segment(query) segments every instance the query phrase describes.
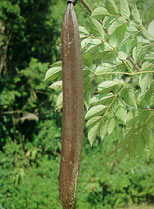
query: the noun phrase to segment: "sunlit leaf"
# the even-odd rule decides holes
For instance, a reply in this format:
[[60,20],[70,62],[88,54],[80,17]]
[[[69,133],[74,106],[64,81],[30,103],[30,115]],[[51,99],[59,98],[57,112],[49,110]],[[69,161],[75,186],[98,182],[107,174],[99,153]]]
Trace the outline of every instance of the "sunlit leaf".
[[101,120],[102,116],[96,116],[92,118],[87,121],[86,126],[88,127],[92,125]]
[[109,28],[108,32],[110,33],[108,34],[112,34],[117,28],[121,26],[127,22],[123,17],[120,17],[118,18],[113,22]]
[[134,88],[133,89],[130,85],[130,87],[127,87],[124,92],[124,100],[127,104],[135,106],[137,108],[136,100]]
[[62,68],[63,67],[58,66],[60,67],[55,67],[49,68],[47,72],[46,73],[45,77],[45,81],[50,79],[50,81],[54,80],[55,79],[61,74]]
[[102,92],[107,93],[111,91],[112,90],[114,90],[115,92],[116,88],[117,87],[121,87],[124,83],[124,81],[122,80],[114,79],[116,80],[106,81],[105,81],[100,84],[99,83],[98,90],[100,92]]
[[141,88],[142,92],[145,92],[146,89],[150,87],[151,81],[150,75],[148,74],[141,74],[139,77],[139,85]]
[[91,98],[90,103],[92,105],[104,104],[105,105],[111,103],[114,97],[114,94],[110,93],[109,94],[97,95]]
[[152,34],[150,33],[145,29],[143,29],[142,34],[143,32],[143,37],[147,39],[148,40],[152,41],[154,39]]
[[92,12],[91,17],[99,17],[101,20],[104,16],[109,15],[108,11],[103,7],[99,7],[97,8]]
[[118,56],[120,60],[126,60],[126,59],[128,55],[126,49],[124,50],[126,51],[122,50],[124,51],[119,51]]
[[55,82],[48,87],[55,90],[62,90],[62,81],[57,81]]
[[117,117],[118,118],[124,122],[125,123],[126,123],[127,115],[127,113],[126,106],[119,100],[116,106],[115,110],[115,114]]
[[112,119],[108,119],[110,120],[108,124],[108,134],[110,135],[113,131],[115,127],[116,122],[114,117],[110,118]]
[[90,143],[91,147],[92,146],[95,140],[99,129],[100,123],[101,122],[98,122],[88,130],[88,139]]
[[95,27],[99,33],[102,38],[104,39],[104,33],[106,32],[104,32],[102,24],[98,21],[96,19],[92,18],[92,21]]
[[[150,24],[148,28],[148,32],[154,37],[154,19]],[[153,39],[154,39],[154,38],[153,37]]]
[[142,20],[141,20],[139,12],[136,6],[136,4],[132,10],[132,14],[135,22],[141,24],[142,24]]
[[142,65],[142,71],[150,71],[154,70],[154,64],[149,62],[144,62]]
[[103,140],[105,136],[106,135],[108,130],[107,123],[106,122],[102,122],[100,126],[100,134],[99,132],[101,139],[102,140]]
[[85,35],[89,35],[89,32],[84,28],[86,27],[80,26],[79,27],[79,32],[85,34]]
[[120,10],[121,16],[127,19],[130,17],[130,12],[127,0],[120,0]]
[[112,47],[119,47],[119,43],[120,44],[125,40],[126,28],[127,30],[126,26],[126,22],[125,24],[123,24],[117,27],[115,31],[114,31],[110,37],[109,42]]
[[97,105],[89,109],[85,117],[85,119],[90,119],[90,118],[95,116],[100,115],[104,112],[107,107],[103,105]]
[[58,95],[56,103],[56,107],[57,109],[61,109],[62,108],[63,100],[63,96],[62,92]]
[[106,16],[103,21],[103,25],[105,29],[108,29],[110,26],[114,21],[115,19],[116,21],[117,17],[113,15],[109,16]]
[[106,7],[108,11],[112,14],[118,14],[118,9],[116,4],[114,0],[107,0],[106,3]]

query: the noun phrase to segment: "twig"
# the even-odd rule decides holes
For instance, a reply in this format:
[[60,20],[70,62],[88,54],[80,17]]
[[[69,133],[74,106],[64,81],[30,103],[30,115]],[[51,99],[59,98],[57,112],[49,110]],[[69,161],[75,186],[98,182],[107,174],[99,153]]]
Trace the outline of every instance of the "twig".
[[106,72],[98,73],[92,72],[95,73],[94,76],[105,75],[112,75],[117,74],[128,75],[133,76],[143,74],[154,73],[154,71],[143,71],[139,72],[133,72],[135,73],[131,72],[133,73],[125,72]]
[[2,112],[2,114],[19,114],[23,112],[22,110],[16,110],[14,111],[10,111]]
[[138,65],[136,65],[132,57],[129,57],[128,59],[134,67],[138,73],[140,71],[140,67],[139,69]]
[[89,4],[84,0],[80,0],[81,4],[87,9],[90,14],[91,14],[93,10],[91,8]]

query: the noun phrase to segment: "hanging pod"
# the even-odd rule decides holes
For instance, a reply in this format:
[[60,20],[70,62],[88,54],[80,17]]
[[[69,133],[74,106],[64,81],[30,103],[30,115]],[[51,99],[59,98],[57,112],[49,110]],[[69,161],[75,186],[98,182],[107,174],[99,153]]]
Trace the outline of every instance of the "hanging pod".
[[68,1],[68,5],[64,17],[62,29],[62,56],[63,88],[63,109],[62,132],[62,145],[61,156],[60,171],[59,184],[60,196],[62,204],[64,209],[74,209],[76,200],[78,178],[81,158],[83,135],[84,107],[83,90],[83,77],[82,60],[82,56],[80,42],[78,25],[76,16],[74,10],[74,5],[77,1]]

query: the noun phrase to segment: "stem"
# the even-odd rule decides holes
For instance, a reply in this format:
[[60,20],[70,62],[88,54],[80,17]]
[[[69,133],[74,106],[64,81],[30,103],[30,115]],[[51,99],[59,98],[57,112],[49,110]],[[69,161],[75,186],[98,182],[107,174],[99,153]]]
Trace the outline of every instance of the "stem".
[[134,67],[138,73],[140,71],[140,67],[139,69],[138,65],[136,65],[133,58],[131,57],[128,58],[128,59]]
[[129,78],[128,80],[124,85],[119,91],[115,96],[114,94],[114,98],[110,105],[109,105],[107,109],[102,117],[102,118],[101,122],[105,121],[104,120],[105,115],[109,112],[112,107],[112,106],[115,102],[120,94],[127,85],[131,79]]
[[97,73],[93,76],[106,75],[112,75],[117,74],[128,75],[133,76],[143,74],[150,73],[154,73],[154,71],[143,71],[141,72],[131,72],[133,73],[125,72],[107,72],[101,73]]
[[90,14],[91,14],[93,10],[91,8],[89,4],[84,0],[80,0],[81,4],[87,9]]

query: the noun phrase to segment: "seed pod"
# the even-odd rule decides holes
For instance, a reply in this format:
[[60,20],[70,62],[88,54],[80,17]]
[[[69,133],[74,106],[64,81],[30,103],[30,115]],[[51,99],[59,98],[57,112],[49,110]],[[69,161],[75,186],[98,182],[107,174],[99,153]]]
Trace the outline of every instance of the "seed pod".
[[83,81],[82,58],[78,26],[76,15],[75,15],[73,3],[69,3],[67,9],[65,13],[64,18],[62,29],[62,58],[63,80],[63,114],[62,137],[61,164],[60,165],[60,175],[59,184],[61,201],[64,209],[74,209],[76,200],[77,188],[78,177],[80,165],[82,148],[83,134],[84,107],[83,92]]

